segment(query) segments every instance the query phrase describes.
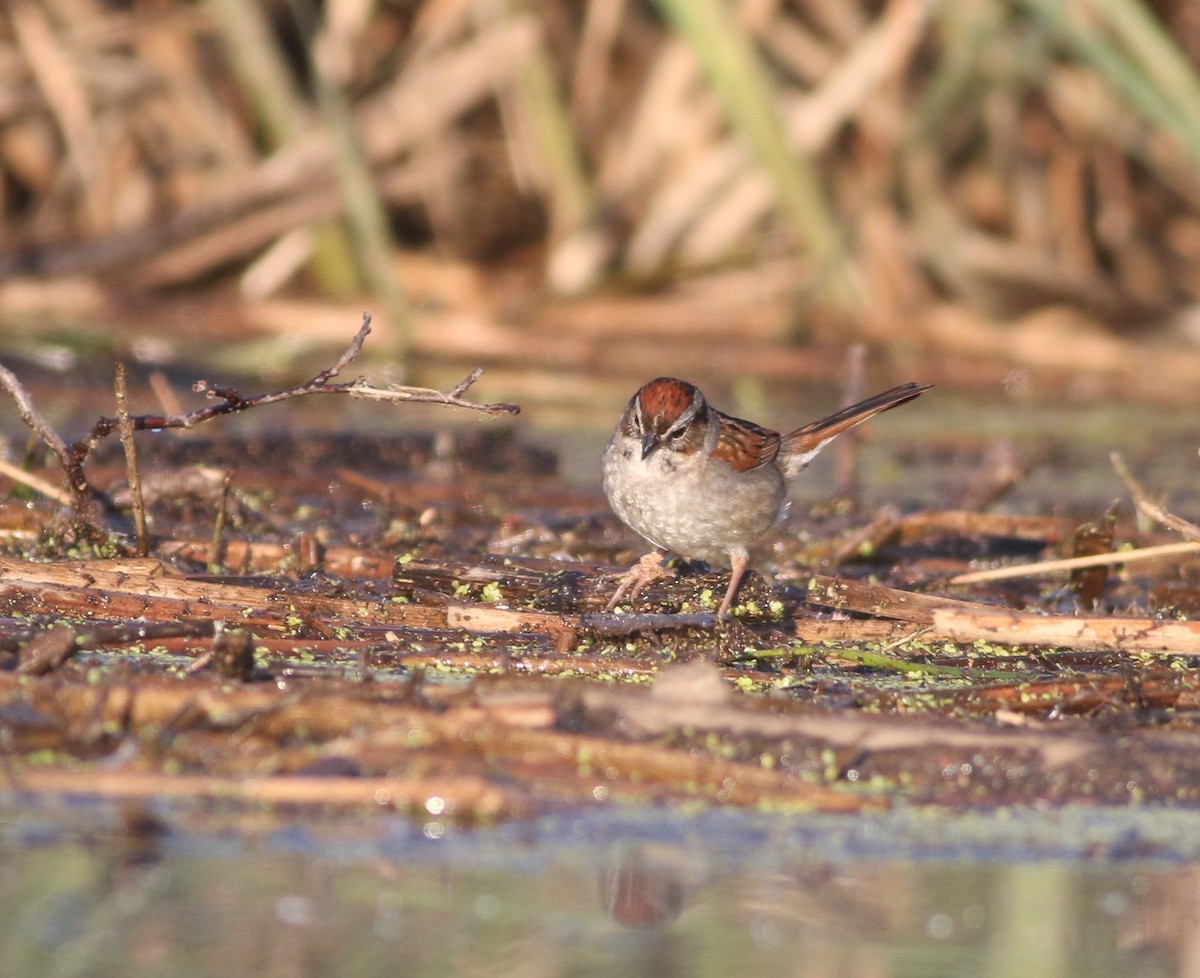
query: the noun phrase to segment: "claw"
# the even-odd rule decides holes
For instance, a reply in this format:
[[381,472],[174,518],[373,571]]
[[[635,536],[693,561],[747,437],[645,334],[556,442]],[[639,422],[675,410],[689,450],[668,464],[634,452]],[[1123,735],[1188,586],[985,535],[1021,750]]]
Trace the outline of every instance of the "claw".
[[612,612],[628,592],[631,605],[647,584],[659,579],[672,576],[672,572],[666,569],[667,555],[660,551],[654,551],[645,555],[625,573],[615,593],[605,607],[606,612]]

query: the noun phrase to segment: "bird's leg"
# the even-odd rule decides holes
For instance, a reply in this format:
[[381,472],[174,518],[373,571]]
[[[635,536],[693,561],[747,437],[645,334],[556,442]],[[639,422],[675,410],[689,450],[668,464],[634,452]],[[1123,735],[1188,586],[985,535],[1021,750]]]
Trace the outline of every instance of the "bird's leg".
[[739,585],[748,567],[748,555],[744,553],[731,553],[730,557],[731,565],[731,577],[726,593],[718,611],[718,617],[725,617],[728,613]]
[[612,612],[628,591],[631,605],[646,585],[658,579],[671,576],[670,572],[666,569],[667,557],[665,552],[657,550],[645,555],[624,574],[621,582],[613,596],[605,607],[605,612]]

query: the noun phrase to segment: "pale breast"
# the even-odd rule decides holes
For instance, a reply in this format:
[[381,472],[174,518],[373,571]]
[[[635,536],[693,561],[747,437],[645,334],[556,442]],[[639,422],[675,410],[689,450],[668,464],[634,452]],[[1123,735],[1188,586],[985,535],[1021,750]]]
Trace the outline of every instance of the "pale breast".
[[643,460],[636,440],[615,437],[605,451],[603,467],[603,487],[615,512],[628,525],[655,545],[689,559],[722,560],[731,552],[743,551],[777,522],[785,503],[784,478],[773,463],[745,472],[736,472],[725,463],[700,455],[685,455],[662,448]]

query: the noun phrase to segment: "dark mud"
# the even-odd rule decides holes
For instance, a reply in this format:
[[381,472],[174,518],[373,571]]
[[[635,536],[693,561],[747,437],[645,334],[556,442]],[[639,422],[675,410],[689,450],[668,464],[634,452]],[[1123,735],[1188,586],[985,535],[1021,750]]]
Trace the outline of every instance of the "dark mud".
[[[8,541],[0,568],[0,724],[9,791],[332,810],[388,808],[473,822],[628,802],[838,812],[917,804],[981,810],[1033,804],[1199,805],[1197,723],[1200,695],[1193,650],[1153,629],[1181,622],[1200,605],[1200,579],[1193,561],[1170,559],[959,586],[949,579],[973,568],[1070,556],[1095,535],[1083,511],[1006,515],[943,509],[878,514],[843,498],[794,509],[785,528],[758,558],[731,621],[713,617],[724,579],[719,569],[684,567],[619,615],[602,612],[618,573],[642,552],[597,493],[563,483],[551,455],[495,428],[464,433],[386,438],[273,435],[211,440],[144,437],[140,453],[153,541],[148,559],[65,548],[55,507],[13,492],[0,510]],[[958,637],[939,623],[999,610],[1064,619],[1150,622],[1134,636],[1057,645],[1025,640],[1019,628],[1006,643]],[[1108,529],[1111,546],[1150,546],[1174,538],[1119,515]],[[112,452],[89,465],[91,480],[119,500],[123,463]]]

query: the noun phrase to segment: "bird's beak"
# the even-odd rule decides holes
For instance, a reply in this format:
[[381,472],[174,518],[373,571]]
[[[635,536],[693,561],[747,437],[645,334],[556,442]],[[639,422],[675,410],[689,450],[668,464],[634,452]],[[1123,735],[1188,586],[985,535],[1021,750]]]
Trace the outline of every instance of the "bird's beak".
[[648,432],[643,435],[641,443],[641,459],[646,459],[651,452],[658,446],[659,442],[657,435],[653,432]]

